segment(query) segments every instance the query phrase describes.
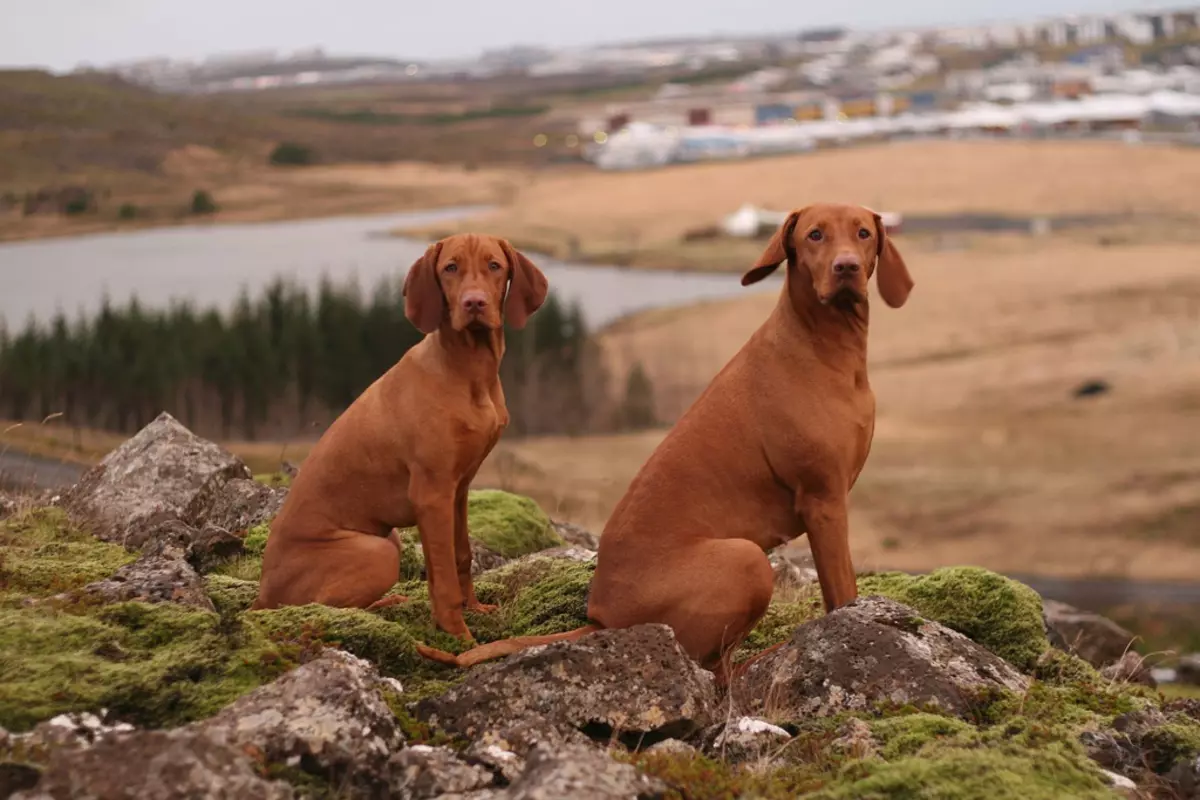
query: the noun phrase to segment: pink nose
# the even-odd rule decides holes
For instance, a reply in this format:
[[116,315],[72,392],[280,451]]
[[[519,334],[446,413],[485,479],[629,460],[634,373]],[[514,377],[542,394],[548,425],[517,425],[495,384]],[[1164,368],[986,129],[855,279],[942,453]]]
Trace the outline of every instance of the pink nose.
[[466,312],[476,314],[485,310],[488,304],[487,298],[485,294],[481,292],[466,292],[461,299],[462,307]]

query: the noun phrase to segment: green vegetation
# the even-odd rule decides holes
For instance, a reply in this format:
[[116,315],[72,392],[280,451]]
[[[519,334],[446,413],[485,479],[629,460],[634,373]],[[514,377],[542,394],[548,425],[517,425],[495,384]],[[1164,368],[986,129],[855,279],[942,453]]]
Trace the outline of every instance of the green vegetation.
[[61,509],[34,509],[0,522],[0,603],[27,597],[45,597],[75,589],[107,577],[120,567],[133,561],[136,557],[120,546],[101,542],[90,535],[72,527]]
[[292,142],[282,142],[273,149],[269,157],[269,164],[280,166],[306,166],[315,162],[315,156],[311,148]]
[[[121,309],[106,302],[95,317],[71,322],[61,313],[47,325],[31,322],[15,335],[0,329],[0,416],[13,420],[40,419],[57,411],[77,425],[132,434],[165,409],[198,434],[216,438],[258,439],[261,426],[270,420],[283,435],[310,433],[314,419],[332,418],[424,337],[404,317],[403,275],[382,280],[366,301],[353,284],[338,288],[325,281],[314,295],[282,280],[271,284],[254,302],[244,293],[229,316],[180,304],[166,310],[146,309],[134,300]],[[592,362],[579,306],[565,307],[553,293],[523,331],[507,331],[508,350],[501,369],[512,420],[510,432],[566,433],[581,429],[604,398],[584,384],[584,366]]]
[[190,208],[190,212],[195,215],[206,215],[215,213],[219,210],[217,205],[209,192],[205,190],[196,190],[193,194]]
[[566,544],[553,529],[545,512],[531,499],[496,490],[470,491],[468,499],[469,531],[470,535],[506,558],[513,558]]
[[135,204],[126,202],[119,207],[117,215],[119,220],[128,221],[136,219],[139,215],[139,209]]

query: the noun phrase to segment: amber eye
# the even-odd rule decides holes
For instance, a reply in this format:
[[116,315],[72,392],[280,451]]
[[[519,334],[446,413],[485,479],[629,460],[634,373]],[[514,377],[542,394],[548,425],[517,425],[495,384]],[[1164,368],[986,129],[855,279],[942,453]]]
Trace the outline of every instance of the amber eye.
[[446,265],[443,271],[447,273],[452,273],[456,272],[458,268],[457,264],[452,262]]
[[495,261],[491,261],[489,265],[489,269],[493,271],[498,271],[502,269],[502,265]]
[[858,232],[858,238],[865,240],[871,238],[871,233],[868,229],[864,228],[860,228]]
[[807,237],[810,241],[817,242],[821,241],[824,238],[822,233],[819,229],[815,229],[808,233]]

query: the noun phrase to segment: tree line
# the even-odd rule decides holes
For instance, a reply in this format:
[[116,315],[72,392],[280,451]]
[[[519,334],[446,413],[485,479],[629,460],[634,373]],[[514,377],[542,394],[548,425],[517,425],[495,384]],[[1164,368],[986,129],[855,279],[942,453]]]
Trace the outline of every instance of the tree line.
[[[17,333],[0,328],[0,419],[36,420],[60,413],[70,425],[132,434],[166,409],[199,435],[227,439],[280,439],[315,436],[422,337],[404,316],[403,277],[383,279],[366,298],[354,281],[338,286],[325,279],[313,293],[278,279],[253,299],[244,291],[229,313],[178,303],[164,309],[146,308],[134,298],[119,308],[105,298],[97,314],[70,320],[60,313],[46,324],[31,321]],[[573,434],[653,425],[651,388],[642,370],[610,383],[577,303],[568,305],[553,293],[523,331],[507,330],[507,351],[500,370],[515,434]]]

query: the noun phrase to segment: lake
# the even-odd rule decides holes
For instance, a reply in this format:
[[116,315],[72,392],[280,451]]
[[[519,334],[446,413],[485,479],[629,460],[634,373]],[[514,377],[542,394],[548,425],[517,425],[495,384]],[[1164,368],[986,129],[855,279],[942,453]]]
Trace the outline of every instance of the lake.
[[[480,208],[455,208],[436,211],[252,224],[202,225],[0,244],[0,317],[11,330],[23,326],[30,316],[45,322],[60,308],[72,319],[80,312],[95,313],[105,293],[119,306],[135,295],[144,306],[164,306],[173,300],[189,300],[196,308],[230,308],[244,286],[253,294],[277,277],[288,277],[300,285],[315,288],[324,274],[340,284],[354,277],[367,292],[383,277],[402,275],[424,251],[428,243],[386,236],[386,232],[399,226],[422,225],[480,212]],[[632,311],[745,293],[736,274],[712,275],[676,272],[639,271],[615,267],[574,265],[530,254],[548,276],[552,289],[567,301],[580,301],[589,327],[594,329]]]

